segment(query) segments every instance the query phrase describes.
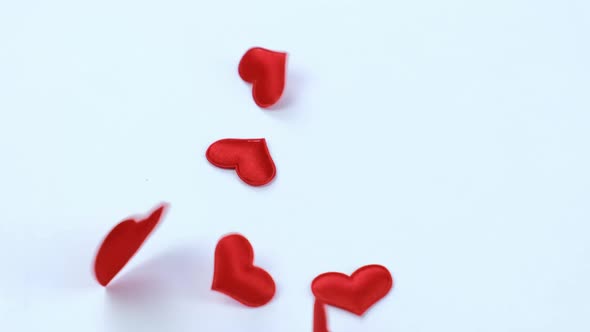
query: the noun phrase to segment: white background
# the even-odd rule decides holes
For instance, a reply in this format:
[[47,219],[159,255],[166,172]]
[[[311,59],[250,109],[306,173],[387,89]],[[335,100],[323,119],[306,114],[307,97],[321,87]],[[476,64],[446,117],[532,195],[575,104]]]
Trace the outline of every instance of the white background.
[[[351,272],[362,265],[376,263],[386,265],[395,276],[395,289],[362,318],[329,308],[330,327],[335,332],[590,331],[590,96],[590,1],[551,0],[285,1],[120,1],[52,1],[0,0],[0,331],[170,332],[209,331],[238,332],[311,331],[313,297],[308,287],[315,276],[326,271]],[[274,276],[278,289],[275,299],[265,307],[252,310],[209,290],[216,241],[227,232],[241,232],[253,243],[257,262]],[[143,248],[106,291],[95,282],[90,270],[96,248],[111,227],[128,216],[146,213],[162,200],[172,203],[168,215]],[[210,142],[227,137],[248,138],[266,137],[279,174],[266,188],[249,188],[232,172],[212,167],[203,156]],[[289,52],[288,85],[281,106],[271,111],[258,109],[236,71],[240,56],[253,45]]]

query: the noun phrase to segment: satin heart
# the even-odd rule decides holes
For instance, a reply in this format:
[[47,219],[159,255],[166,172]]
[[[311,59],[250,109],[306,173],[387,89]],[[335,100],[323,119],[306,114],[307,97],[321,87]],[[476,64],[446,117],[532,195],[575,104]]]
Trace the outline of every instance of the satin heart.
[[228,169],[235,169],[238,176],[246,183],[253,186],[261,186],[267,184],[275,177],[276,171],[275,165],[270,155],[265,139],[222,139],[211,144],[206,152],[206,157],[210,163],[218,167]]
[[346,310],[360,316],[365,312],[373,305],[387,295],[393,285],[393,280],[391,274],[385,267],[378,265],[368,265],[358,269],[350,277],[341,273],[331,272],[320,275],[313,280],[312,285],[312,291],[315,296],[317,301]]
[[135,254],[155,228],[161,219],[167,204],[162,204],[144,219],[136,220],[132,218],[123,221],[114,227],[105,238],[100,246],[95,259],[94,270],[96,279],[102,286],[106,286],[113,279]]
[[285,86],[286,66],[287,53],[273,51],[259,47],[255,47],[248,50],[243,56],[239,63],[238,70],[240,77],[245,81],[252,84],[252,93],[254,101],[259,107],[266,108],[271,106],[277,102],[282,95]]
[[248,240],[240,234],[232,234],[224,237],[218,242],[215,252],[214,274],[213,278],[212,289],[227,295],[247,306],[254,307],[259,307],[269,302],[273,297],[275,293],[275,284],[273,279],[270,274],[261,268],[254,266],[254,255],[252,247]]
[[317,300],[314,303],[314,311],[313,316],[314,318],[313,323],[313,327],[312,331],[315,332],[329,332],[325,306],[322,302],[321,302]]

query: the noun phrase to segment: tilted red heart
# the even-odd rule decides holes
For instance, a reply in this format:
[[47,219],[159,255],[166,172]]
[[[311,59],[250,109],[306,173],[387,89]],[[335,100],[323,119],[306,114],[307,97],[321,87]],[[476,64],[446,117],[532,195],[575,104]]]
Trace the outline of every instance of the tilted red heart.
[[285,86],[286,68],[287,53],[274,51],[258,47],[255,47],[248,50],[243,56],[239,63],[238,70],[240,77],[245,81],[252,84],[252,94],[255,102],[259,107],[266,108],[271,106],[277,102],[282,95]]
[[341,273],[331,272],[320,275],[313,280],[312,285],[312,291],[315,296],[317,301],[351,312],[360,316],[365,312],[374,304],[387,295],[393,285],[393,279],[389,271],[384,267],[380,265],[368,265],[358,269],[350,277]]
[[131,218],[124,220],[114,227],[104,239],[97,253],[94,264],[94,270],[96,279],[102,286],[106,286],[113,279],[135,254],[155,228],[161,219],[168,204],[162,204],[152,212],[146,218],[138,220]]
[[275,177],[276,173],[275,165],[270,155],[265,138],[260,139],[224,139],[217,141],[210,145],[206,152],[206,157],[210,163],[218,167],[228,169],[235,169],[238,176],[246,183],[253,186],[261,186],[269,183]]
[[227,295],[247,306],[253,307],[257,307],[267,304],[273,297],[276,289],[274,281],[271,275],[260,267],[253,266],[254,256],[252,247],[250,243],[244,236],[237,234],[232,234],[226,236],[219,240],[215,252],[214,275],[211,289]]

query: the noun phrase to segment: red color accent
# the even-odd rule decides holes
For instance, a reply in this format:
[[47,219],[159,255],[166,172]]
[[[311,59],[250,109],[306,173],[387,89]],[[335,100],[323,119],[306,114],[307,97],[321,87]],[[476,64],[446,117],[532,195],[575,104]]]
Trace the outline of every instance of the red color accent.
[[258,307],[267,304],[274,296],[276,287],[272,276],[267,272],[261,268],[254,266],[254,255],[252,247],[249,241],[244,236],[237,234],[230,234],[219,240],[215,252],[214,276],[211,289],[225,294],[247,306],[254,307]]
[[121,222],[112,229],[103,241],[97,253],[94,265],[95,276],[97,280],[102,286],[106,286],[120,271],[136,253],[157,225],[161,219],[167,204],[162,204],[147,217],[139,220],[131,218],[125,220]]
[[261,186],[267,184],[275,177],[276,171],[275,165],[270,155],[265,138],[260,139],[224,139],[217,141],[210,145],[206,152],[206,157],[210,163],[218,167],[228,169],[235,169],[238,176],[246,183],[253,186]]
[[254,101],[259,107],[264,108],[270,107],[279,100],[283,92],[285,85],[287,53],[274,51],[258,47],[255,47],[248,50],[243,56],[239,63],[238,70],[240,77],[245,81],[252,84],[252,93]]
[[331,272],[320,275],[313,280],[312,285],[312,291],[317,300],[326,304],[346,310],[360,316],[374,304],[383,298],[389,292],[393,285],[393,279],[389,271],[384,267],[380,265],[368,265],[358,269],[350,277],[341,273]]
[[313,332],[329,332],[327,326],[327,319],[325,307],[323,303],[317,300],[316,300],[314,304],[314,315],[313,328]]

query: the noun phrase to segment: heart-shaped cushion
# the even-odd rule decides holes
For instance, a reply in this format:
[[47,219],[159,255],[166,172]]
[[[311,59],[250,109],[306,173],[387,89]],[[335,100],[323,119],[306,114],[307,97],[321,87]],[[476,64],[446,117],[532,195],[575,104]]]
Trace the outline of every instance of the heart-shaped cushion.
[[255,47],[248,50],[243,56],[238,67],[238,71],[241,78],[245,81],[252,84],[252,95],[255,102],[259,107],[266,108],[272,106],[279,100],[283,93],[285,85],[287,53],[282,52],[278,52],[258,47]]
[[261,186],[269,183],[275,177],[276,171],[275,165],[270,155],[265,138],[259,139],[224,139],[217,141],[210,145],[206,152],[206,157],[210,163],[218,167],[228,169],[235,169],[238,176],[246,183],[253,186]]
[[380,265],[368,265],[358,269],[350,276],[341,273],[331,272],[320,275],[313,280],[312,285],[312,291],[315,296],[317,301],[346,310],[360,316],[365,312],[374,304],[388,294],[393,285],[393,279],[389,271],[384,267]]
[[254,253],[250,242],[243,236],[239,234],[231,234],[220,239],[216,247],[215,254],[214,273],[212,289],[227,295],[247,306],[254,307],[259,307],[269,302],[273,297],[276,289],[274,281],[271,275],[263,269],[254,265]]
[[112,229],[103,241],[97,253],[94,266],[95,276],[98,282],[103,286],[107,286],[110,282],[120,271],[136,253],[157,225],[161,219],[167,204],[162,204],[145,218],[138,220],[132,218],[122,221]]

